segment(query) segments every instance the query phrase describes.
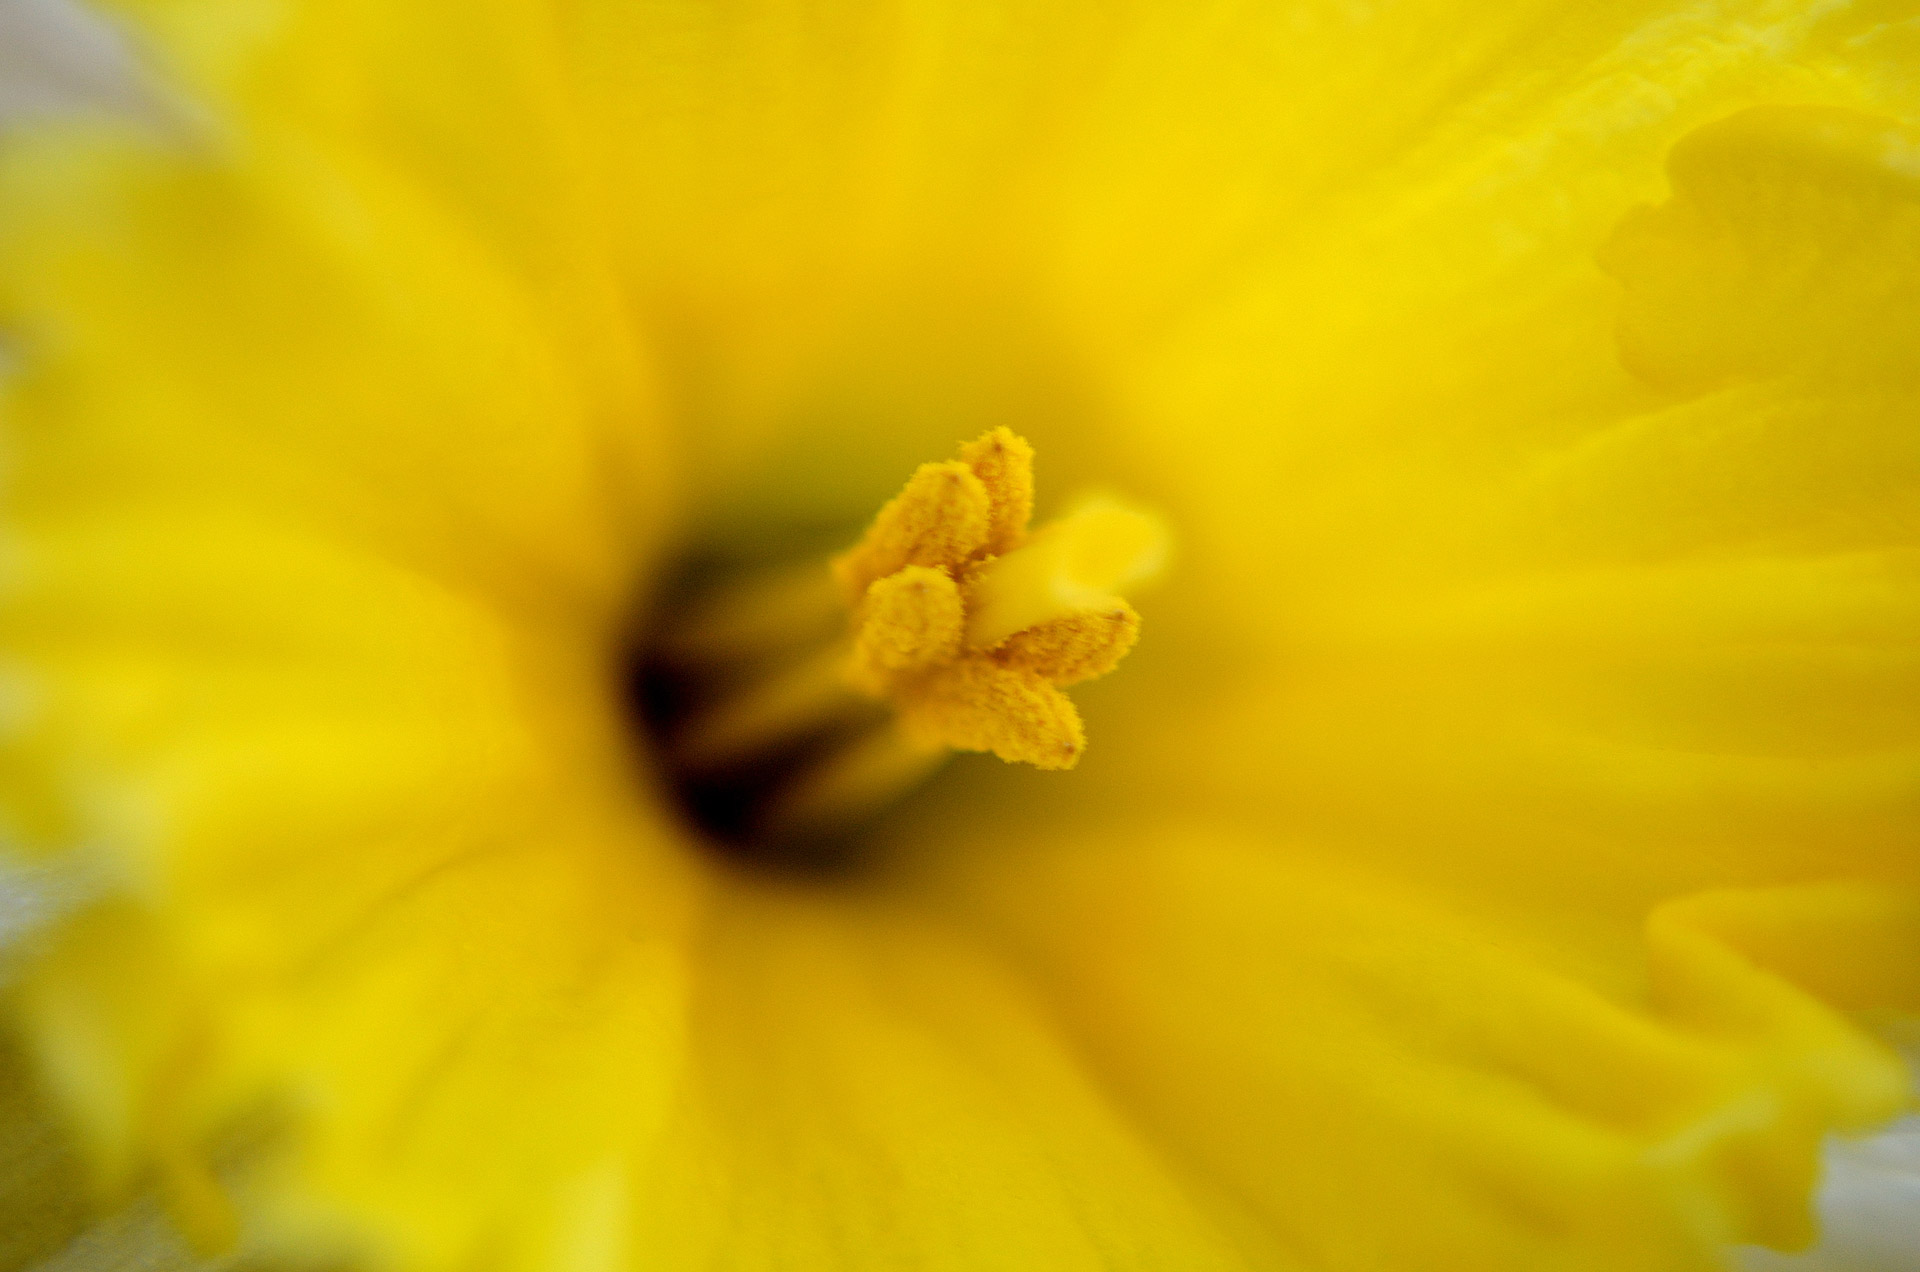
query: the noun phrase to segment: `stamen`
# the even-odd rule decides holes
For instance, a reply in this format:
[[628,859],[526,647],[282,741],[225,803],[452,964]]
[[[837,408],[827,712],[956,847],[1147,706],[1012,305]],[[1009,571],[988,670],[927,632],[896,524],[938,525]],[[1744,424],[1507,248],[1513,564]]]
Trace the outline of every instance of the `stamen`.
[[990,493],[975,472],[963,462],[923,464],[915,473],[901,494],[884,506],[860,543],[832,563],[834,577],[841,583],[848,605],[856,606],[873,583],[908,566],[937,567],[978,556],[995,528]]
[[917,671],[950,660],[959,653],[968,615],[959,587],[943,570],[911,565],[870,585],[861,604],[855,650],[855,682],[880,696],[890,675]]
[[845,607],[832,580],[815,560],[763,570],[710,589],[694,602],[678,607],[653,641],[655,654],[678,665],[725,666],[810,646],[836,635],[845,626]]
[[[1167,532],[1158,517],[1112,498],[1090,499],[1061,519],[1028,534],[1033,494],[1032,446],[1002,427],[963,447],[958,460],[922,465],[856,544],[823,570],[777,573],[727,588],[688,608],[654,646],[669,675],[720,686],[666,727],[668,757],[690,798],[728,804],[709,823],[744,829],[757,842],[798,842],[847,828],[921,782],[955,750],[991,752],[1004,760],[1055,770],[1074,766],[1085,749],[1085,727],[1063,688],[1110,672],[1137,640],[1141,619],[1120,593],[1157,575],[1167,558]],[[823,590],[844,616],[845,634],[823,636]]]
[[759,834],[778,840],[813,839],[848,829],[923,782],[947,762],[952,753],[945,745],[918,740],[896,721],[888,721],[840,749],[828,751],[818,762],[771,795],[756,828]]
[[795,663],[783,666],[722,696],[716,703],[696,715],[671,739],[671,759],[684,770],[705,771],[723,768],[836,722],[858,705],[847,682],[848,652],[844,641],[836,641]]

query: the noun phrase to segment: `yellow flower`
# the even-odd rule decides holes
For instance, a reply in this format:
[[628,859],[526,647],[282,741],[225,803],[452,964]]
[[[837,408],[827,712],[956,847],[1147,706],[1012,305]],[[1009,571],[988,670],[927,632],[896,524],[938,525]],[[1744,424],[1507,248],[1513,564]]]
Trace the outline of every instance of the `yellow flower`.
[[[1920,450],[1920,21],[1907,0],[1467,5],[510,0],[125,0],[117,6],[170,85],[157,122],[53,126],[9,142],[0,179],[0,318],[9,334],[0,548],[0,815],[17,857],[90,880],[96,899],[44,933],[9,990],[13,1013],[109,1196],[155,1171],[184,1225],[217,1244],[233,1199],[207,1166],[247,1114],[273,1110],[285,1149],[232,1186],[252,1239],[409,1268],[904,1268],[1665,1269],[1714,1267],[1728,1242],[1805,1243],[1817,1142],[1898,1112],[1906,1076],[1861,1013],[1920,1010]],[[1179,549],[1126,668],[1078,693],[1091,745],[1068,774],[967,757],[859,833],[863,872],[800,878],[722,857],[685,821],[622,686],[686,562],[841,549],[918,465],[1003,424],[1035,443],[1046,492],[1106,485],[1162,511]]]

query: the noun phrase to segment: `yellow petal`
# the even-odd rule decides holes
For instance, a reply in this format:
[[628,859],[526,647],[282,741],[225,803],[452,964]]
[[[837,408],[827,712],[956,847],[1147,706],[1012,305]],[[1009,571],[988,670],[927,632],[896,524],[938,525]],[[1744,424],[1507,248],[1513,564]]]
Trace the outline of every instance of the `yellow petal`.
[[1606,247],[1600,260],[1627,287],[1620,331],[1622,357],[1631,370],[1663,385],[1687,389],[1710,387],[1731,378],[1814,372],[1877,376],[1887,384],[1914,379],[1915,328],[1920,325],[1920,285],[1911,262],[1920,250],[1920,130],[1889,118],[1836,107],[1756,107],[1688,135],[1673,151],[1668,166],[1674,195],[1665,205],[1629,216]]
[[624,329],[623,302],[607,269],[605,216],[559,56],[551,7],[533,0],[485,0],[445,9],[429,4],[283,4],[268,0],[103,0],[101,7],[126,21],[140,53],[153,56],[163,129],[223,153],[266,154],[290,145],[327,155],[351,152],[404,171],[422,198],[457,208],[457,219],[498,254],[497,267],[517,278],[550,322],[565,331],[569,354],[580,373],[615,394],[642,390],[647,376]]
[[660,1265],[760,1269],[861,1266],[942,1269],[1217,1269],[1272,1266],[1271,1250],[1232,1196],[1184,1175],[1139,1128],[1058,1034],[1051,1013],[987,953],[925,914],[894,906],[821,904],[789,893],[744,888],[719,902],[704,940],[700,991],[691,1011],[694,1062],[671,1125],[633,1183],[634,1248]]
[[[934,896],[972,895],[969,910],[1044,987],[1059,1016],[1153,1136],[1207,1179],[1248,1199],[1301,1265],[1337,1269],[1460,1266],[1612,1270],[1644,1266],[1718,1268],[1726,1241],[1806,1239],[1809,1187],[1823,1130],[1871,1125],[1903,1106],[1908,1078],[1897,1058],[1789,979],[1796,969],[1685,903],[1660,914],[1643,955],[1657,995],[1651,1008],[1590,979],[1590,966],[1564,949],[1357,871],[1212,830],[1109,828],[1070,845],[1028,836],[933,875]],[[1911,950],[1913,893],[1898,908],[1867,904],[1863,914],[1904,913],[1897,948]],[[1856,928],[1827,922],[1825,936],[1851,938]]]
[[566,610],[618,605],[631,584],[631,554],[659,528],[667,473],[661,465],[629,466],[634,450],[609,444],[601,428],[605,412],[648,410],[635,388],[612,389],[583,371],[535,301],[491,249],[406,179],[360,156],[330,159],[288,146],[244,165],[117,133],[65,133],[11,146],[0,179],[0,305],[23,362],[0,403],[24,477],[13,492],[15,515],[127,504],[253,509],[359,543],[441,578],[492,592],[504,605]]

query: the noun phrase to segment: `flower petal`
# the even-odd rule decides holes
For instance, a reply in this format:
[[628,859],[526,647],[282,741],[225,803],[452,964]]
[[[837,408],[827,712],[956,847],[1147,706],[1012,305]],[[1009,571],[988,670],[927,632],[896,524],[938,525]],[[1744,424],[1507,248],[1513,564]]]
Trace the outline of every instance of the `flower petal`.
[[1775,106],[1750,109],[1692,133],[1676,146],[1668,163],[1675,197],[1659,209],[1642,209],[1624,221],[1604,251],[1602,262],[1627,288],[1620,330],[1622,355],[1630,369],[1654,382],[1684,388],[1710,386],[1730,378],[1768,378],[1789,372],[1872,377],[1890,385],[1914,379],[1915,327],[1920,323],[1920,273],[1913,262],[1920,247],[1920,130],[1883,116],[1835,108]]
[[636,397],[604,397],[499,258],[405,180],[373,164],[286,146],[253,164],[238,164],[125,133],[62,132],[12,144],[0,183],[0,309],[18,367],[1,402],[19,474],[7,494],[13,516],[125,504],[246,507],[317,528],[492,593],[503,603],[609,607],[625,596],[636,541],[659,523],[663,470],[631,468],[600,430],[604,411],[641,409]]
[[639,1225],[633,1247],[644,1264],[738,1268],[1173,1269],[1265,1266],[1259,1234],[1224,1194],[1192,1194],[1100,1095],[1017,978],[925,916],[860,899],[848,904],[745,888],[720,902],[702,943],[703,983],[691,1017],[695,1051],[685,1102],[636,1189]]
[[[1847,975],[1820,943],[1864,938],[1903,960],[1920,951],[1920,898],[1857,890],[1705,898],[1664,909],[1654,920],[1644,958],[1656,1006],[1570,950],[1343,866],[1250,844],[1218,831],[1166,828],[1065,845],[1031,837],[1006,846],[996,869],[975,872],[974,913],[1034,975],[1116,1097],[1167,1151],[1255,1207],[1302,1265],[1328,1269],[1460,1265],[1525,1268],[1717,1267],[1726,1241],[1804,1242],[1809,1235],[1806,1199],[1822,1132],[1887,1118],[1908,1098],[1904,1066],[1799,987],[1799,973],[1823,991]],[[1878,984],[1854,982],[1853,1002],[1913,1000],[1911,975]]]

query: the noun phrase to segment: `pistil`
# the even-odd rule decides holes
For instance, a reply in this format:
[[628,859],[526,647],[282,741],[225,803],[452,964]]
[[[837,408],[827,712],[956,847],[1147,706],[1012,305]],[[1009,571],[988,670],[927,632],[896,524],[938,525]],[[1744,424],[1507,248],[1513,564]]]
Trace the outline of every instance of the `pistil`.
[[1019,632],[1083,615],[1110,614],[1126,604],[1119,593],[1154,577],[1164,565],[1167,539],[1162,523],[1150,514],[1108,497],[1085,502],[1075,511],[1035,532],[1022,547],[983,562],[967,579],[965,645],[970,649],[991,649]]

